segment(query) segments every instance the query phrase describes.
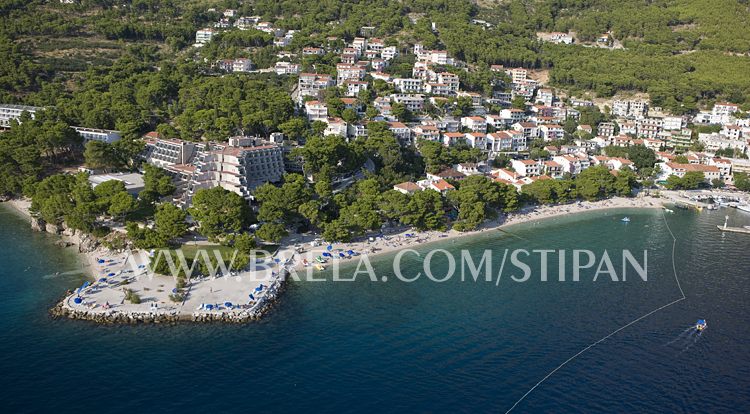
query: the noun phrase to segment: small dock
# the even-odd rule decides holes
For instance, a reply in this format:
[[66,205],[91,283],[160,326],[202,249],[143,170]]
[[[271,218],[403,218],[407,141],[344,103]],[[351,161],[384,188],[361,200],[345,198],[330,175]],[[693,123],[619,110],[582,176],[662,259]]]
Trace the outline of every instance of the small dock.
[[724,232],[728,232],[739,233],[750,234],[750,229],[749,229],[742,227],[732,227],[717,225],[718,229]]

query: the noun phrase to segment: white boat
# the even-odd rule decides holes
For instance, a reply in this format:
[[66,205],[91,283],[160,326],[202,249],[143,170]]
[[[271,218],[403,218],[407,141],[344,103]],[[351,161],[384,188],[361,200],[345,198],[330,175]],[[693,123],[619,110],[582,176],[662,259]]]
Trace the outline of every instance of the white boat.
[[629,217],[625,217],[620,220],[623,222],[629,222],[631,221]]
[[696,323],[696,327],[695,325],[696,330],[700,332],[701,331],[705,330],[707,328],[707,324],[705,320],[703,319],[699,319]]

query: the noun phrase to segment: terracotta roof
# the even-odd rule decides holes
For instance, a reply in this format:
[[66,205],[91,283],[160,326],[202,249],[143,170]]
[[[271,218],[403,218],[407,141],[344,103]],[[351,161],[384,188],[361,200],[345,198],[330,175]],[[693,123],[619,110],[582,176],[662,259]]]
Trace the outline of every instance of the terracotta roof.
[[456,188],[446,181],[442,179],[440,179],[433,182],[432,181],[432,185],[440,191],[451,190]]
[[412,182],[404,182],[393,186],[409,192],[419,191],[420,187],[416,184]]
[[519,160],[522,164],[527,165],[537,165],[537,161],[533,160],[528,160],[529,159],[525,160]]
[[675,170],[684,170],[687,172],[695,171],[702,172],[719,172],[718,167],[709,165],[697,164],[684,164],[674,163],[668,162],[667,165],[671,168]]

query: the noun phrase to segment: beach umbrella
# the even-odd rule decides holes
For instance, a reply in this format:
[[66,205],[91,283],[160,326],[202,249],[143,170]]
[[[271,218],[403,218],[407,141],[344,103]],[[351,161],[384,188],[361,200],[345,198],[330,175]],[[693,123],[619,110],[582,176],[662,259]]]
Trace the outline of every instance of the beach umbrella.
[[178,292],[177,288],[173,288],[172,291],[172,293],[177,293]]
[[356,253],[352,250],[348,250],[347,253],[349,255],[353,255]]
[[114,274],[116,273],[108,273],[107,277],[108,276],[111,277],[116,275]]
[[207,304],[205,307],[206,309],[211,310],[214,308],[214,305],[210,304]]
[[249,294],[249,298],[253,300],[255,300],[255,298],[253,294]]
[[105,282],[108,280],[105,278],[101,278],[97,281],[101,282]]
[[82,298],[78,297],[74,298],[74,303],[77,304],[81,304],[82,302]]
[[226,307],[228,307],[230,308],[234,305],[230,302],[225,302],[224,305]]
[[104,261],[106,260],[100,259],[96,261],[98,262],[97,263],[101,264],[106,262]]
[[279,258],[275,258],[274,260],[276,263],[280,263],[280,259]]
[[333,246],[332,245],[328,245],[327,248],[328,252],[329,251],[333,250]]
[[323,252],[322,255],[324,257],[332,257],[332,255],[331,254],[327,252]]
[[342,252],[339,252],[339,257],[343,258],[347,256]]

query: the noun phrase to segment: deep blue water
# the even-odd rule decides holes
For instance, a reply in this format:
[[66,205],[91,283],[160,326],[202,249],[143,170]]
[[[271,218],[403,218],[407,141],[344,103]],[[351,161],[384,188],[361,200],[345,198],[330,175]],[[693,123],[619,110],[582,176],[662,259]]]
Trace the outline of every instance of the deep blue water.
[[[497,287],[494,282],[461,282],[458,275],[443,284],[430,281],[423,275],[415,284],[398,281],[390,271],[392,255],[372,260],[377,274],[389,276],[388,282],[370,282],[363,276],[355,282],[293,282],[274,310],[261,322],[247,325],[99,326],[87,322],[49,319],[47,311],[66,289],[80,285],[85,275],[44,276],[77,268],[73,254],[53,245],[53,238],[30,231],[26,222],[9,212],[0,209],[0,368],[0,400],[6,412],[132,412],[159,411],[200,412],[339,412],[343,411],[504,412],[543,376],[579,350],[642,314],[680,297],[671,269],[671,240],[660,211],[615,211],[584,214],[512,227],[510,236],[493,230],[476,237],[437,245],[452,251],[467,249],[477,256],[485,249],[493,249],[496,274],[503,249],[575,249],[648,251],[648,282],[629,272],[627,282],[591,281],[591,272],[584,273],[581,282],[559,282],[554,267],[547,282],[541,282],[537,267],[528,283],[511,282],[509,266]],[[578,357],[549,378],[516,407],[516,412],[750,412],[750,316],[748,309],[750,266],[750,236],[717,232],[715,224],[723,223],[725,211],[700,213],[679,211],[666,217],[678,240],[676,262],[686,299],[622,331]],[[698,318],[707,318],[710,328],[699,337],[684,332]],[[404,275],[415,275],[421,264],[408,254],[403,261]],[[750,215],[729,210],[732,224],[750,224]],[[436,254],[432,268],[439,269],[442,256]],[[626,225],[618,220],[626,213],[633,220]],[[621,258],[612,256],[617,269]]]

